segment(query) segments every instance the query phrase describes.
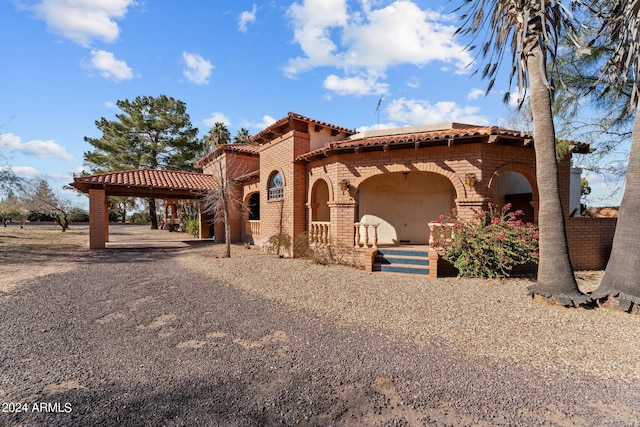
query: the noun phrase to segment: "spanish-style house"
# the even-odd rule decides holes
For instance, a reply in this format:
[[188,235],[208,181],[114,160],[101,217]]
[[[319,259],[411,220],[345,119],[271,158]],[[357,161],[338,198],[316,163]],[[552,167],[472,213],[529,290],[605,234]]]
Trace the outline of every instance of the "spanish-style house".
[[[129,171],[75,178],[73,186],[90,194],[91,247],[102,248],[108,239],[108,226],[103,222],[108,195],[136,193],[140,197],[197,199],[205,189],[214,187],[222,175],[234,183],[235,198],[243,201],[244,209],[236,210],[231,221],[231,241],[261,245],[272,235],[282,232],[294,237],[306,232],[312,244],[350,248],[352,261],[370,269],[390,261],[374,257],[390,247],[420,249],[431,259],[431,268],[423,269],[435,276],[434,259],[438,257],[429,247],[431,234],[440,216],[456,208],[462,218],[472,218],[474,208],[485,208],[490,201],[500,206],[506,203],[525,212],[524,220],[536,222],[538,211],[534,142],[531,135],[496,127],[451,123],[361,132],[291,113],[252,137],[251,143],[222,145],[197,162],[204,174],[157,171]],[[570,156],[558,165],[562,183],[561,196],[565,208],[572,261],[576,269],[603,269],[608,257],[615,221],[573,217],[579,210],[579,169],[571,168]],[[200,238],[215,235],[217,241],[223,240],[222,226],[201,211]],[[574,143],[571,152],[589,153],[588,144]]]

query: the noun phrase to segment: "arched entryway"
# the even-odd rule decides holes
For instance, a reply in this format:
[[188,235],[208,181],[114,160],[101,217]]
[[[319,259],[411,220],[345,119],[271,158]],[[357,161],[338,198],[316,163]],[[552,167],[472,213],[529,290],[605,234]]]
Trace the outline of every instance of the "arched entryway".
[[374,176],[363,181],[358,188],[359,199],[358,208],[358,219],[361,224],[377,224],[377,236],[379,245],[392,244],[427,244],[429,236],[429,222],[438,220],[440,215],[448,213],[455,207],[456,191],[450,180],[445,176],[431,172],[410,171],[383,174]]
[[311,216],[311,221],[309,229],[309,237],[312,244],[329,244],[331,218],[329,204],[331,197],[328,183],[323,179],[319,179],[312,185],[310,202]]
[[493,201],[498,208],[502,208],[506,204],[511,204],[511,212],[520,210],[524,213],[519,219],[526,222],[534,222],[535,218],[534,208],[532,202],[534,199],[534,194],[532,186],[527,177],[520,172],[512,171],[504,171],[494,178],[491,183],[491,187],[493,191]]
[[243,240],[252,244],[255,244],[255,240],[260,234],[260,192],[254,192],[246,196],[244,203],[246,207],[244,214],[244,236]]

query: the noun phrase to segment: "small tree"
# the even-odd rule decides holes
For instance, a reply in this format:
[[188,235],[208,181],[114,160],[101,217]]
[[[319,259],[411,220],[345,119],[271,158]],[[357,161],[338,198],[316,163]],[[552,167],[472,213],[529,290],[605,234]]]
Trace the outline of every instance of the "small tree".
[[279,232],[269,237],[266,248],[268,252],[275,252],[277,256],[281,256],[281,249],[290,250],[292,243],[292,239],[290,235],[285,231],[285,221],[284,200],[280,200],[279,202],[278,230]]
[[3,224],[5,228],[10,221],[20,220],[20,225],[22,229],[23,223],[22,219],[25,218],[26,213],[22,204],[19,198],[14,194],[12,190],[9,190],[6,198],[0,201],[0,220]]
[[130,210],[134,210],[138,208],[137,199],[124,196],[112,196],[108,198],[114,205],[114,209],[116,209],[121,219],[121,223],[126,223],[127,213]]
[[56,223],[60,226],[63,232],[68,229],[75,213],[78,209],[73,206],[71,202],[60,197],[55,194],[49,185],[47,181],[43,179],[39,179],[38,181],[28,186],[23,198],[24,205],[28,211],[36,214],[53,218]]
[[214,161],[212,170],[212,174],[214,178],[214,188],[205,193],[202,200],[202,208],[204,212],[212,216],[214,223],[223,223],[225,231],[225,248],[224,257],[227,258],[231,257],[231,215],[236,213],[244,207],[241,192],[236,191],[238,184],[236,178],[247,172],[238,158],[235,154],[230,154],[223,151],[219,155]]

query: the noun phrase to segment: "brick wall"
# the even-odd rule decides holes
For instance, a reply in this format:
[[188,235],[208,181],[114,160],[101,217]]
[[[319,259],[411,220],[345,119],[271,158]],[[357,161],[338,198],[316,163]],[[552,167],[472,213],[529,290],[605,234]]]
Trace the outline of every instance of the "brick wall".
[[575,270],[600,270],[605,268],[609,258],[615,230],[617,218],[601,218],[575,217],[566,219],[566,227],[572,265]]
[[[278,233],[281,214],[282,214],[283,231],[293,237],[307,230],[306,220],[307,170],[304,164],[294,163],[294,157],[309,151],[310,141],[310,134],[294,130],[262,146],[260,152],[260,235],[265,238]],[[268,200],[268,183],[273,171],[279,171],[282,175],[284,187],[284,196],[282,200]]]

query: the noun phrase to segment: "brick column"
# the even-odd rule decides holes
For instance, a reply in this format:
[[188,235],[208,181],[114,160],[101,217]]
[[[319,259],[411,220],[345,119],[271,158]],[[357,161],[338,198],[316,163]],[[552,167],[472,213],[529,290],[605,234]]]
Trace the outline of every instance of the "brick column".
[[105,242],[109,242],[109,202],[110,204],[108,197],[105,197],[104,209],[105,211],[104,232],[104,240]]
[[108,208],[106,203],[107,199],[104,189],[89,189],[89,202],[90,226],[89,235],[90,241],[89,243],[90,249],[104,249],[107,235],[108,235]]
[[456,207],[458,211],[459,218],[466,220],[471,220],[475,214],[472,209],[481,210],[486,209],[490,200],[491,199],[485,198],[469,198],[465,199],[456,199]]
[[343,245],[347,247],[353,247],[354,243],[354,227],[357,204],[355,201],[339,201],[341,202],[328,203],[330,211],[331,227],[330,234],[330,241],[334,244]]

